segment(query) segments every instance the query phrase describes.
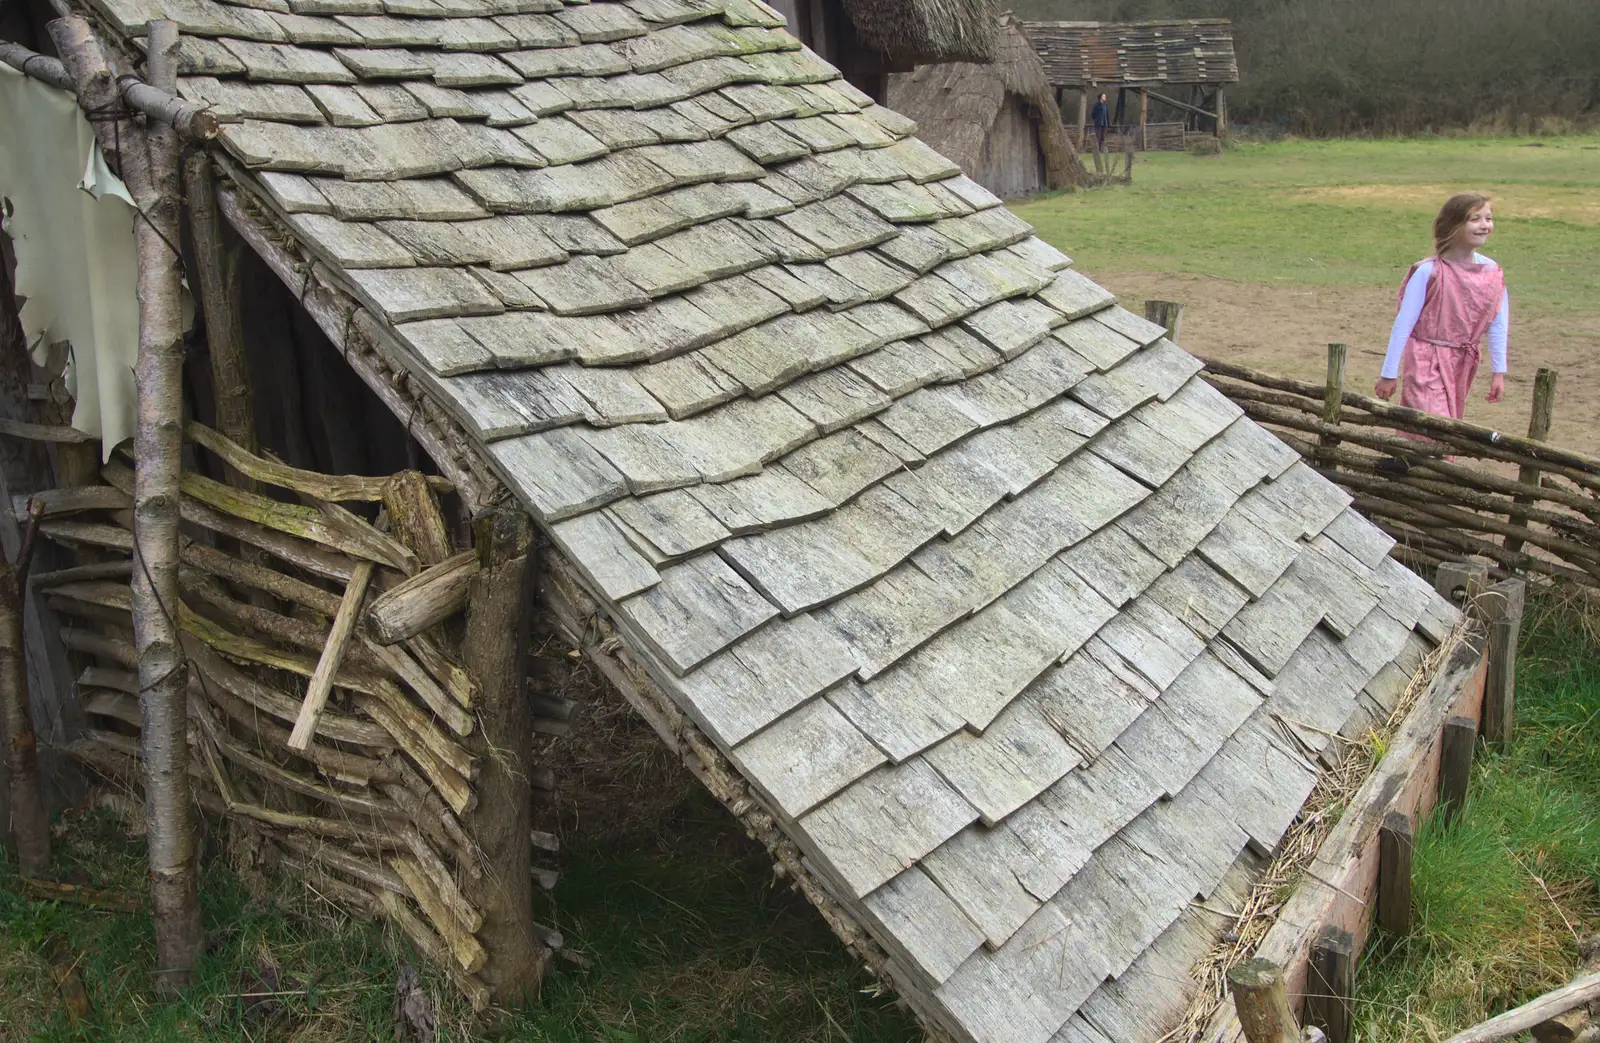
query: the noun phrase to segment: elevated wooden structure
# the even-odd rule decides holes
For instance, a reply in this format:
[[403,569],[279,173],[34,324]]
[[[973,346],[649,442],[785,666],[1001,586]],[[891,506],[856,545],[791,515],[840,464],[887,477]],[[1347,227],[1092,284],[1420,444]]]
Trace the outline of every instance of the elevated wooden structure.
[[[1209,131],[1220,137],[1227,131],[1226,86],[1240,80],[1230,21],[1224,19],[1185,19],[1128,23],[1086,22],[1024,22],[1022,27],[1038,53],[1063,111],[1067,110],[1065,91],[1076,91],[1078,139],[1081,146],[1093,98],[1102,92],[1116,92],[1112,122],[1115,127],[1136,132],[1139,148],[1175,147],[1183,146],[1184,130]],[[1152,99],[1177,114],[1175,123],[1152,124],[1149,117]],[[1128,91],[1137,93],[1137,121],[1126,112]]]
[[[1278,844],[1347,731],[1384,716],[1460,613],[1389,555],[1393,541],[1350,509],[1350,499],[1203,380],[1199,362],[1084,276],[993,196],[794,38],[760,0],[340,0],[336,16],[322,0],[168,4],[184,29],[181,95],[208,103],[224,125],[213,146],[222,215],[291,295],[285,311],[315,328],[446,477],[468,515],[514,500],[547,543],[545,603],[814,901],[838,933],[938,1031],[960,1040],[1029,1043],[1157,1039],[1183,1011],[1185,973],[1224,926],[1199,904],[1227,907]],[[108,32],[134,55],[158,3],[95,0]]]

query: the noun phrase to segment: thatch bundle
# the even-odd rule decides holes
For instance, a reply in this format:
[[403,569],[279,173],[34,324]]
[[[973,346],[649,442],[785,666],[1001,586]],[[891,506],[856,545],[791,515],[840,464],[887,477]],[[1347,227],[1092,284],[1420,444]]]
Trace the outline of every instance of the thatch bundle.
[[989,0],[843,0],[843,5],[864,44],[898,62],[916,63],[957,61],[986,62],[997,57],[997,6]]
[[982,166],[986,141],[1010,95],[1018,96],[1039,111],[1038,130],[1045,163],[1046,187],[1057,189],[1085,183],[1083,167],[1064,128],[1054,94],[1037,54],[1009,14],[997,18],[993,60],[985,64],[966,62],[921,66],[911,73],[895,76],[891,82],[889,106],[917,121],[919,136],[970,174]]

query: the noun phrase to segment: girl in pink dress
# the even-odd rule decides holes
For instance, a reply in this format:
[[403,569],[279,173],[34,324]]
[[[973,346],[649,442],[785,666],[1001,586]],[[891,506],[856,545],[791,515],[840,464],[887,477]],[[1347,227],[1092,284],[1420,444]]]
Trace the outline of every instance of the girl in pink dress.
[[1494,229],[1490,197],[1470,191],[1450,197],[1434,220],[1435,256],[1413,264],[1404,281],[1386,358],[1374,391],[1379,398],[1389,400],[1399,387],[1401,405],[1441,416],[1461,418],[1481,357],[1481,342],[1488,336],[1492,376],[1486,402],[1498,402],[1504,394],[1509,322],[1509,304],[1501,268],[1478,251]]

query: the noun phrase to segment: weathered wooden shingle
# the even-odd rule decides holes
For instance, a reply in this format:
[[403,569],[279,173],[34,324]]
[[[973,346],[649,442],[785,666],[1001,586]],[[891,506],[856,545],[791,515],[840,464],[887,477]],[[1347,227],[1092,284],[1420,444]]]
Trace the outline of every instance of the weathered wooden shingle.
[[[1386,718],[1424,654],[1458,619],[1340,492],[1198,376],[1199,363],[1071,266],[1070,259],[795,40],[761,0],[252,0],[253,5],[165,0],[184,28],[180,93],[218,110],[238,182],[395,342],[401,363],[454,419],[543,527],[645,671],[730,760],[846,910],[889,953],[889,982],[955,1038],[1120,1043],[1165,1033],[1194,955],[1209,949],[1222,920],[1191,910],[1195,895],[1241,894],[1250,874],[1292,821],[1316,776],[1305,756]],[[124,0],[98,0],[113,27],[138,33],[155,10]]]

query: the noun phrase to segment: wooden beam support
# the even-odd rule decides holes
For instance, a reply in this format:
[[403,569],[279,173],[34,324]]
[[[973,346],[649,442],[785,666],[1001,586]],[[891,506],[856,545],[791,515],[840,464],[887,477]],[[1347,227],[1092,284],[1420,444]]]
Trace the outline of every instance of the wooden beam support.
[[[187,663],[180,645],[178,584],[182,414],[181,258],[178,253],[181,184],[177,135],[170,120],[158,117],[140,127],[131,120],[90,120],[103,151],[120,152],[121,175],[143,219],[133,223],[138,266],[139,338],[135,377],[138,398],[134,440],[133,524],[135,541],[131,596],[141,703],[140,761],[148,819],[147,843],[160,989],[171,992],[188,985],[205,940],[198,895],[198,838],[188,770]],[[50,22],[49,29],[85,114],[100,114],[117,105],[122,93],[88,21],[74,15]],[[176,21],[152,19],[147,28],[149,84],[170,97],[176,90],[179,39]]]
[[[131,76],[117,77],[115,88],[123,101],[130,107],[192,139],[205,141],[215,138],[220,131],[220,121],[209,108],[179,99],[169,90],[142,82]],[[0,41],[0,60],[27,75],[64,90],[77,93],[75,77],[61,61],[33,51],[17,43]]]
[[1439,781],[1439,806],[1443,820],[1447,825],[1463,807],[1468,793],[1474,750],[1477,738],[1477,724],[1473,719],[1461,716],[1452,716],[1445,722],[1442,733],[1442,757]]
[[51,856],[49,821],[41,788],[36,739],[27,684],[23,604],[17,574],[0,553],[0,737],[5,743],[3,759],[5,790],[9,813],[7,825],[12,833],[20,871],[24,877],[40,877],[48,872]]
[[540,939],[533,912],[531,707],[527,696],[526,661],[536,580],[533,525],[519,509],[491,509],[474,521],[474,542],[480,565],[471,571],[463,661],[482,689],[478,712],[482,725],[469,746],[484,767],[477,781],[478,805],[463,820],[483,858],[486,871],[467,885],[468,897],[485,915],[480,935],[489,957],[482,975],[498,1003],[509,1008],[536,1000],[552,951]]
[[1391,811],[1385,817],[1379,832],[1379,863],[1377,907],[1376,914],[1379,925],[1393,937],[1402,937],[1409,932],[1412,912],[1412,863],[1414,843],[1414,832],[1410,816],[1400,811]]

